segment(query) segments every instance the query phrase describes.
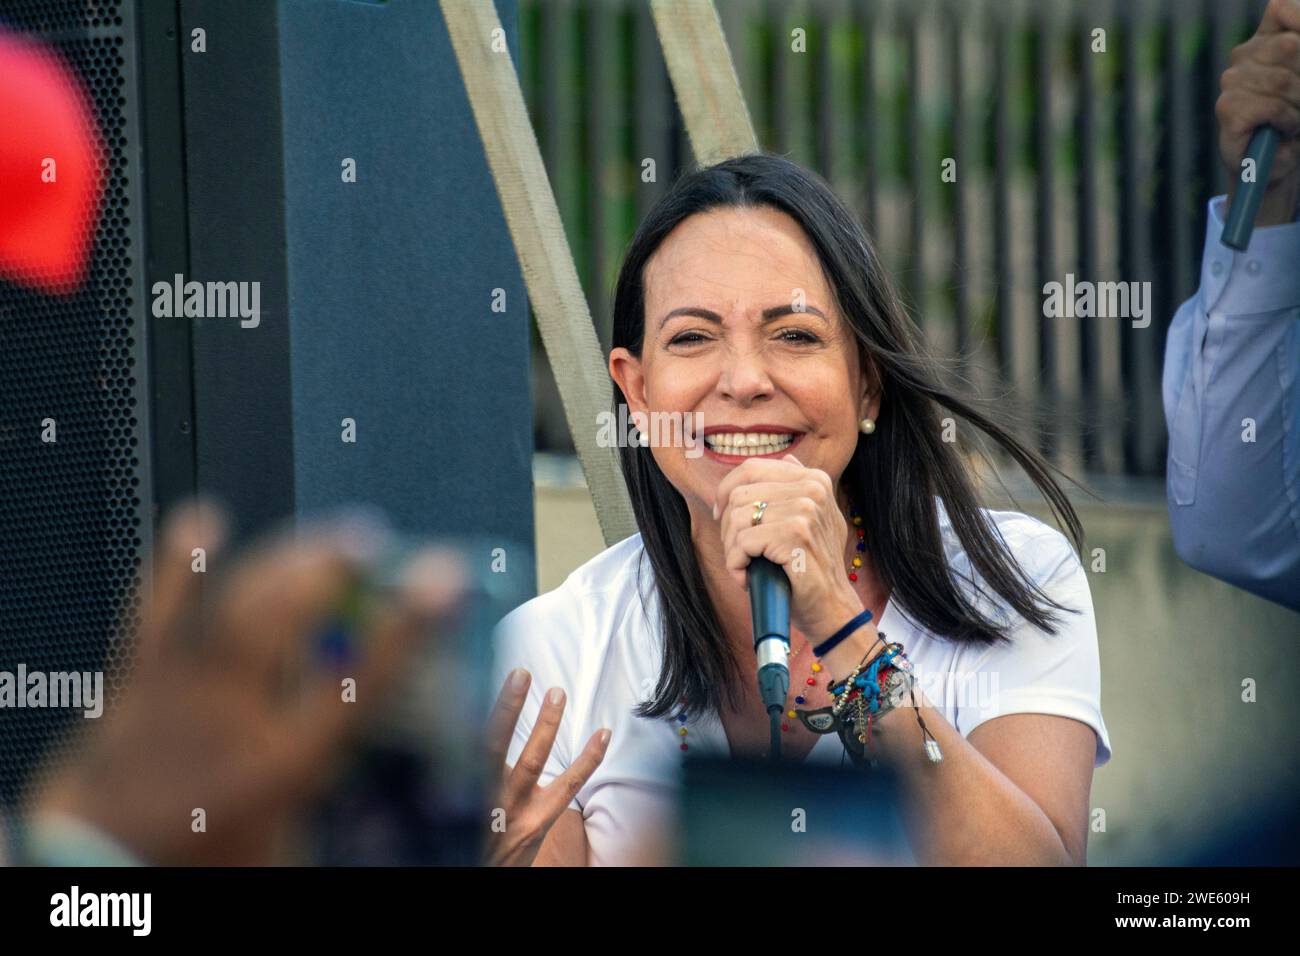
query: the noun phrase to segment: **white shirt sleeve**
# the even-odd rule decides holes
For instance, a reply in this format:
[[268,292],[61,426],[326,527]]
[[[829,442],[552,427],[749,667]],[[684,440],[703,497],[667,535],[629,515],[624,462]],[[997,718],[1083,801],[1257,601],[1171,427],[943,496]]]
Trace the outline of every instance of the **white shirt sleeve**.
[[1100,706],[1100,669],[1098,639],[1087,574],[1068,539],[1058,531],[1035,521],[1039,528],[1012,548],[1014,556],[1048,596],[1079,613],[1058,612],[1057,633],[1049,634],[1018,618],[1019,626],[1010,631],[1011,642],[990,647],[973,645],[965,651],[971,658],[962,664],[962,671],[980,678],[970,683],[980,689],[957,706],[956,727],[966,738],[981,723],[998,716],[1017,713],[1047,714],[1075,719],[1092,727],[1098,739],[1094,767],[1100,767],[1110,759],[1111,749]]
[[[567,695],[565,709],[555,741],[538,781],[539,786],[546,786],[568,769],[576,753],[573,746],[572,731],[580,723],[575,716],[576,667],[567,658],[574,655],[561,653],[566,649],[576,650],[572,628],[563,614],[551,613],[558,609],[557,592],[550,592],[527,602],[504,617],[494,631],[493,691],[499,693],[512,669],[521,667],[532,675],[525,703],[515,727],[506,757],[507,765],[514,767],[531,735],[545,697],[550,688],[561,687]],[[581,811],[583,805],[575,798],[569,802],[569,808]]]

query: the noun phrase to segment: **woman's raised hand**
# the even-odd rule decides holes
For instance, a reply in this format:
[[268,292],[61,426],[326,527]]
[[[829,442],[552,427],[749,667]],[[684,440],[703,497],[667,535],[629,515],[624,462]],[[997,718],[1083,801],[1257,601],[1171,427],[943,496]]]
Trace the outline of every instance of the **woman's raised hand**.
[[[502,767],[498,792],[490,807],[493,818],[485,861],[489,865],[530,866],[537,855],[547,834],[602,761],[608,746],[610,731],[604,728],[593,735],[582,752],[568,769],[544,788],[537,784],[553,746],[566,701],[565,693],[558,687],[548,691],[533,730],[513,768],[505,762],[515,728],[527,697],[531,674],[518,668],[507,677],[490,717],[487,739],[490,760],[488,767]],[[504,827],[496,827],[496,816],[502,814]]]
[[[792,453],[780,459],[751,458],[735,467],[722,479],[716,493],[714,514],[719,520],[726,566],[739,587],[746,588],[746,568],[754,557],[763,556],[784,568],[791,583],[791,622],[794,627],[814,641],[825,639],[863,609],[863,604],[846,576],[845,555],[848,527],[837,503],[835,489],[826,471],[805,467]],[[760,523],[752,524],[756,501],[768,502]]]

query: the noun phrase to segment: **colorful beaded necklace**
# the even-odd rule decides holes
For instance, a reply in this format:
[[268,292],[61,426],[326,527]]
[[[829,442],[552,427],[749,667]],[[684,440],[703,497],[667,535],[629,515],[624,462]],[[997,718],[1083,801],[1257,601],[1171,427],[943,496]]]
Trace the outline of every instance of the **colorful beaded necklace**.
[[[851,523],[856,533],[855,554],[847,571],[849,581],[856,582],[858,578],[857,571],[863,564],[862,554],[865,550],[865,532],[862,526],[862,518],[854,505],[850,503]],[[686,739],[688,735],[686,712],[680,712],[675,719],[679,725],[676,732],[680,740],[680,750],[685,751],[689,749]],[[818,676],[823,670],[820,658],[812,663],[809,676],[805,679],[805,685],[810,688],[817,686]],[[796,720],[796,711],[792,708],[786,712],[786,720],[782,724],[782,731],[788,733],[792,729],[789,721]],[[806,703],[805,692],[794,695],[794,704],[801,706]]]

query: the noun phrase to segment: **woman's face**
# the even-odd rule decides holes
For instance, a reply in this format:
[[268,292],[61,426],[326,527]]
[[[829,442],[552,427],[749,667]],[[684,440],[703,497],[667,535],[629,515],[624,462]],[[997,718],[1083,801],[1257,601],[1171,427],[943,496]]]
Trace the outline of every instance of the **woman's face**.
[[644,268],[645,334],[640,360],[623,347],[611,351],[609,371],[627,398],[630,412],[679,414],[691,425],[703,425],[704,451],[657,442],[648,449],[665,475],[686,500],[696,520],[712,520],[713,493],[728,471],[752,455],[777,459],[792,453],[806,466],[823,470],[837,483],[855,449],[862,417],[875,418],[879,403],[860,367],[855,337],[839,315],[814,247],[800,226],[789,215],[769,207],[717,209],[685,219],[666,237]]

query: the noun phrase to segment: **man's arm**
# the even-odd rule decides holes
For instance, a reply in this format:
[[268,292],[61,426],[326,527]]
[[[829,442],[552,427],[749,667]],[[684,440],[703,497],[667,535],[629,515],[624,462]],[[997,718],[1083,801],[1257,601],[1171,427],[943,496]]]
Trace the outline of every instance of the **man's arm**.
[[1167,338],[1164,374],[1164,403],[1169,430],[1168,503],[1175,547],[1180,558],[1194,568],[1296,610],[1300,609],[1300,404],[1300,222],[1256,228],[1247,252],[1235,253],[1220,243],[1224,210],[1222,197],[1211,202],[1200,289],[1178,312]]
[[[1233,50],[1216,107],[1221,157],[1229,174],[1228,200],[1211,200],[1199,291],[1178,312],[1168,333],[1162,393],[1169,430],[1168,499],[1175,548],[1182,559],[1197,569],[1300,611],[1300,395],[1296,381],[1300,358],[1300,225],[1294,222],[1300,191],[1300,0],[1271,0],[1254,35]],[[1221,244],[1222,225],[1239,183],[1258,173],[1243,158],[1254,129],[1267,123],[1281,135],[1248,250],[1236,253]]]

